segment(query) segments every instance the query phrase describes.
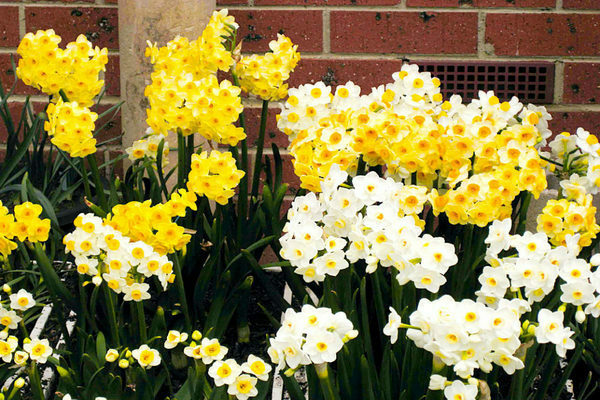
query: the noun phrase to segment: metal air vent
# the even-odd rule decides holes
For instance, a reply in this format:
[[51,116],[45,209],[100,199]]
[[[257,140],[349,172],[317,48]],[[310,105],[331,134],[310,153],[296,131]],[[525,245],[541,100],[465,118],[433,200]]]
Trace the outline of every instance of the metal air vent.
[[554,90],[554,64],[547,62],[510,62],[476,61],[471,62],[435,61],[417,61],[423,71],[431,72],[432,76],[436,76],[442,81],[442,92],[445,98],[453,94],[460,94],[465,101],[478,97],[478,90],[488,91],[492,89],[501,100],[508,100],[513,96],[517,96],[522,103],[548,104],[553,102]]

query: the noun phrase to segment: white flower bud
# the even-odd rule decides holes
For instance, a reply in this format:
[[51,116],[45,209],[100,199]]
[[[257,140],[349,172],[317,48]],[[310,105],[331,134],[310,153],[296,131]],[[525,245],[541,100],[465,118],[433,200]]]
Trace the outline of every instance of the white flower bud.
[[431,390],[443,390],[445,387],[447,382],[447,378],[443,376],[436,374],[432,374],[434,375],[431,375],[428,389]]
[[581,324],[582,323],[585,321],[586,317],[586,316],[583,310],[582,309],[578,309],[575,315],[575,318],[577,322]]

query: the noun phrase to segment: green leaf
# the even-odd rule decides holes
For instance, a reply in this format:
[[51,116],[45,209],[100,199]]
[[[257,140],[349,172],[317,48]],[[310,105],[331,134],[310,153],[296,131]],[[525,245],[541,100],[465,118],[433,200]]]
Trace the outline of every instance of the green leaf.
[[26,153],[36,132],[36,130],[39,125],[39,119],[37,118],[33,122],[32,127],[29,131],[13,156],[2,164],[2,170],[0,173],[0,187],[3,187],[7,180],[11,175],[14,169],[19,163],[23,157]]
[[98,332],[96,340],[96,356],[100,364],[100,365],[104,365],[105,361],[105,356],[107,351],[105,338],[102,332]]
[[55,305],[62,301],[78,312],[79,308],[79,304],[73,294],[68,290],[59,277],[39,242],[34,244],[34,253],[38,266]]

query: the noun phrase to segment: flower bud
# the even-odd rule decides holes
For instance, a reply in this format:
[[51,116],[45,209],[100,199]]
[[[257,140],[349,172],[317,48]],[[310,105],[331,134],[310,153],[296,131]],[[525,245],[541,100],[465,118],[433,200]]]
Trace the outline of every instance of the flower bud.
[[428,389],[433,391],[434,390],[443,390],[445,387],[447,382],[447,378],[443,376],[436,374],[434,374],[430,376],[430,380]]
[[566,310],[566,304],[564,303],[562,304],[560,304],[562,305],[558,307],[558,311],[563,312],[563,314]]
[[192,339],[195,341],[200,341],[202,339],[202,335],[198,330],[194,330],[192,334]]
[[473,377],[469,377],[467,381],[468,383],[469,384],[474,386],[478,386],[478,384],[479,380]]
[[125,369],[129,367],[129,361],[125,359],[120,359],[122,360],[119,360],[118,366],[123,369]]
[[326,363],[315,364],[315,369],[319,378],[322,379],[327,379],[328,377],[328,363],[324,362]]
[[4,284],[2,287],[2,289],[5,293],[10,295],[12,293],[12,289],[11,288],[8,284]]
[[94,276],[92,279],[92,283],[96,286],[100,286],[102,282],[102,278],[99,276]]
[[6,340],[7,336],[8,338],[8,332],[6,328],[5,330],[1,331],[0,332],[0,340]]
[[129,358],[133,355],[132,354],[130,350],[126,350],[125,354],[125,358]]
[[586,317],[586,316],[583,310],[582,309],[578,309],[576,312],[575,317],[576,321],[581,324],[582,323],[585,321]]
[[20,389],[25,385],[25,379],[21,377],[20,377],[15,380],[14,385],[15,388]]
[[117,350],[115,349],[109,349],[106,354],[105,356],[105,360],[108,362],[114,362],[119,358],[119,354]]
[[28,353],[18,350],[14,353],[14,361],[16,365],[21,366],[25,365],[25,364],[29,357]]

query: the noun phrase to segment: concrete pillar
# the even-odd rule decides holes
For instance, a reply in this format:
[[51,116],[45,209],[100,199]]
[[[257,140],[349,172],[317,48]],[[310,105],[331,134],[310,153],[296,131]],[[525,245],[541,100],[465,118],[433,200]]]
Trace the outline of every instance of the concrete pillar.
[[[151,65],[148,59],[144,55],[147,40],[162,46],[179,34],[194,40],[200,35],[216,5],[214,0],[119,0],[119,33],[121,97],[125,102],[122,108],[123,145],[124,149],[141,137],[147,128],[146,117],[147,100],[144,96],[144,89],[150,83]],[[171,147],[177,143],[169,138]]]

